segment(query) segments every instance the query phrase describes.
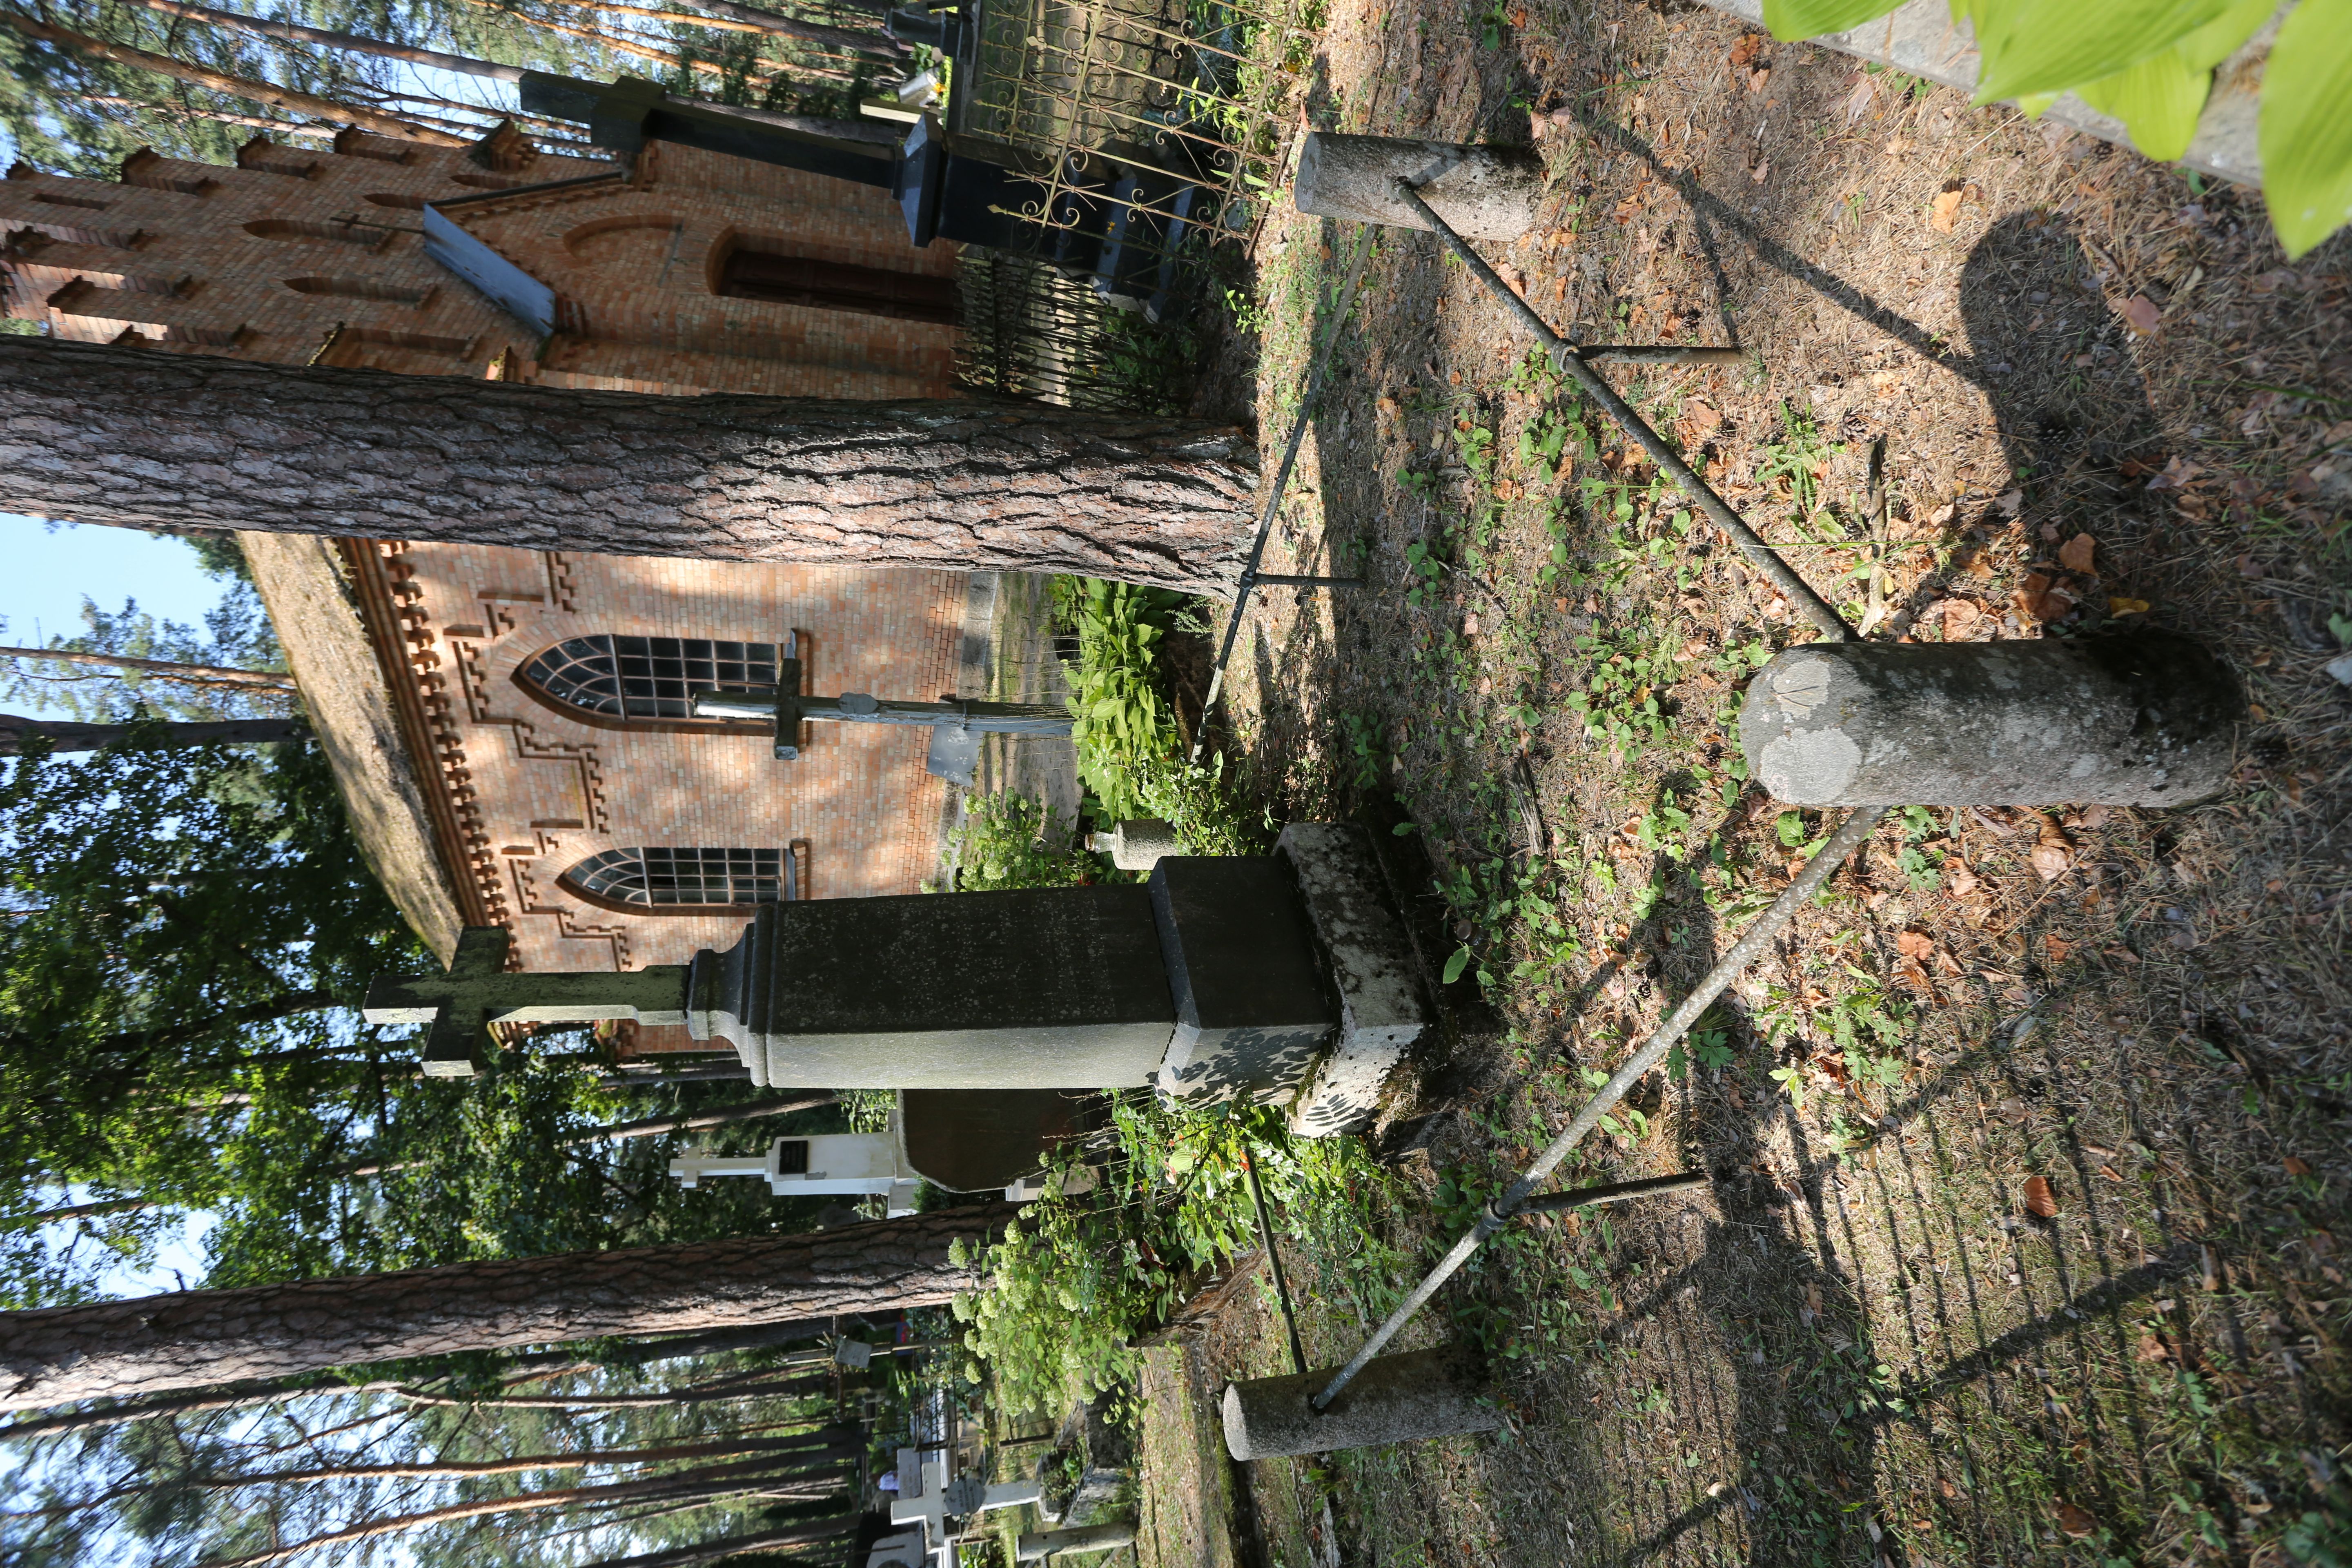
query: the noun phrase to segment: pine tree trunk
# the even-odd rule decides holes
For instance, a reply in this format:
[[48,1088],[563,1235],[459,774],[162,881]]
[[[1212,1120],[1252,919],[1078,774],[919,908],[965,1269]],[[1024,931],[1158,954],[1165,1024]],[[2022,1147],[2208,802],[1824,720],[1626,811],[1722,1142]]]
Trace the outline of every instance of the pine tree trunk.
[[1230,596],[1246,545],[1256,476],[1254,443],[1233,427],[975,400],[866,403],[725,395],[677,398],[345,369],[267,365],[212,357],[0,336],[0,509],[89,523],[231,525],[248,530],[485,543],[549,551],[859,565],[1071,573]]
[[0,22],[32,38],[89,56],[141,68],[273,108],[330,121],[339,121],[399,139],[447,147],[469,146],[467,140],[420,128],[394,116],[258,81],[221,73],[162,55],[81,34],[10,11],[0,11]]
[[310,732],[306,721],[291,719],[255,719],[215,721],[158,722],[141,725],[84,723],[39,720],[0,713],[0,756],[25,755],[27,739],[45,738],[50,752],[68,752],[92,751],[136,738],[146,744],[172,749],[207,745],[266,743],[304,740]]
[[975,1284],[973,1269],[950,1262],[952,1243],[980,1244],[1008,1217],[1001,1205],[979,1205],[805,1235],[763,1236],[706,1243],[483,1262],[226,1290],[195,1291],[0,1314],[0,1409],[26,1409],[81,1400],[153,1394],[380,1361],[628,1334],[701,1330],[776,1320],[941,1304]]
[[[298,689],[293,675],[280,671],[257,671],[54,647],[0,647],[0,658],[37,659],[146,675],[186,684],[277,692],[293,692]],[[40,724],[46,721],[0,716],[0,724]]]

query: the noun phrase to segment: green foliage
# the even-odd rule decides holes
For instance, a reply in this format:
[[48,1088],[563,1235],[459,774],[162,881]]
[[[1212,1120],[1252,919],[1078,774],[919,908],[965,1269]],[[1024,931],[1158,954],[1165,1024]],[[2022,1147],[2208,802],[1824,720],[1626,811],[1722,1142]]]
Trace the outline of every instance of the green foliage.
[[1148,816],[1139,780],[1171,759],[1180,744],[1174,712],[1161,691],[1159,650],[1171,616],[1182,604],[1181,596],[1165,590],[1095,580],[1059,578],[1054,585],[1058,616],[1077,634],[1079,658],[1069,672],[1080,776],[1112,821]]
[[195,1200],[213,1195],[222,1175],[201,1117],[155,1117],[155,1104],[212,1104],[227,1092],[264,1086],[295,1100],[348,1079],[367,1051],[332,1004],[354,1005],[373,974],[420,963],[423,953],[362,863],[322,756],[308,748],[278,747],[266,753],[146,750],[135,742],[80,758],[19,757],[0,776],[0,831],[11,847],[0,894],[10,917],[0,929],[0,1143],[8,1167],[50,1182],[95,1182],[121,1191]]
[[[2209,94],[2212,71],[2278,10],[2276,0],[2090,0],[2073,5],[2028,4],[2025,0],[1952,0],[1954,19],[1972,21],[1980,59],[1979,104],[2013,99],[2034,115],[2067,90],[2126,121],[2135,144],[2149,157],[2169,162],[2186,152]],[[2290,258],[2299,258],[2352,219],[2352,119],[2342,109],[2352,97],[2352,0],[2303,0],[2287,14],[2271,52],[2261,89],[2259,136],[2266,196],[2277,233]],[[1886,0],[1766,0],[1764,20],[1776,37],[1792,40],[1852,29],[1893,9]]]
[[986,1381],[1000,1409],[1018,1413],[1058,1410],[1073,1398],[1115,1390],[1132,1375],[1134,1335],[1162,1318],[1204,1274],[1258,1244],[1243,1162],[1254,1158],[1276,1224],[1311,1247],[1328,1244],[1375,1264],[1386,1249],[1370,1231],[1369,1215],[1389,1193],[1393,1181],[1354,1138],[1293,1140],[1278,1110],[1267,1108],[1173,1106],[1139,1092],[1119,1095],[1111,1107],[1118,1151],[1094,1192],[1067,1197],[1053,1194],[1024,1209],[1020,1221],[979,1257],[989,1287],[954,1304],[965,1331],[968,1382]]
[[2352,117],[2345,109],[2352,100],[2352,0],[2302,0],[2283,24],[2265,68],[2260,110],[2260,140],[2266,196],[2283,245],[2291,258],[2301,257],[2352,218]]
[[966,891],[1075,886],[1092,880],[1101,872],[1098,857],[1067,847],[1073,830],[1050,808],[1013,793],[968,796],[963,821],[948,834],[950,858],[955,867],[952,890]]
[[1187,757],[1164,685],[1169,677],[1160,657],[1171,629],[1196,629],[1183,597],[1168,591],[1076,578],[1056,578],[1054,584],[1057,619],[1077,636],[1079,660],[1068,669],[1079,772],[1100,821],[1159,818],[1171,824],[1188,853],[1212,855],[1255,852],[1261,837],[1238,801],[1220,752],[1197,764]]
[[1668,722],[1656,694],[1677,679],[1672,652],[1664,647],[1645,648],[1635,635],[1614,638],[1604,635],[1580,634],[1572,640],[1576,648],[1592,657],[1585,690],[1567,696],[1567,706],[1580,715],[1588,735],[1627,752],[1664,738]]

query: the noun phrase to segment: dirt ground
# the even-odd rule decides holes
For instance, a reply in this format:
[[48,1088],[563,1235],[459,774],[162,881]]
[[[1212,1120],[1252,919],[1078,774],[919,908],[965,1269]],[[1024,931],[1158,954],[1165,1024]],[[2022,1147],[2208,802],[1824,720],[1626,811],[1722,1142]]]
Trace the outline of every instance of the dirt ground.
[[[1712,1194],[1593,1212],[1513,1237],[1417,1324],[1409,1344],[1466,1337],[1487,1347],[1512,1426],[1507,1435],[1244,1468],[1239,1550],[1270,1565],[1324,1562],[1323,1497],[1347,1563],[2296,1562],[2352,1552],[2342,1257],[2352,1094],[2352,843],[2345,824],[2352,690],[2326,672],[2352,618],[2352,353],[2345,239],[2286,265],[2252,197],[1831,54],[1756,39],[1706,10],[1538,4],[1493,11],[1334,0],[1309,83],[1308,121],[1345,131],[1542,144],[1556,177],[1549,218],[1528,242],[1486,252],[1549,319],[1582,341],[1729,342],[1752,353],[1743,368],[1612,377],[1761,531],[1873,636],[1957,640],[2083,634],[2138,616],[2207,638],[2243,676],[2253,706],[2230,791],[2182,810],[1959,810],[1895,816],[1702,1027],[1683,1077],[1660,1076],[1562,1181],[1706,1167]],[[1738,778],[1732,720],[1747,674],[1810,631],[1588,411],[1592,452],[1551,473],[1544,441],[1579,442],[1504,314],[1427,237],[1384,233],[1267,567],[1361,567],[1361,594],[1260,598],[1232,676],[1235,739],[1278,816],[1307,818],[1391,795],[1419,827],[1497,1022],[1425,1063],[1400,1113],[1436,1113],[1365,1220],[1402,1247],[1439,1246],[1694,982],[1830,825],[1776,808]],[[1358,231],[1288,214],[1261,236],[1256,418],[1276,450]],[[1339,1360],[1360,1337],[1347,1237],[1300,1235],[1296,1260],[1311,1354]],[[1194,1357],[1202,1391],[1236,1370],[1286,1371],[1264,1314],[1243,1307]],[[1865,500],[1870,448],[1883,440],[1889,500],[1883,540]]]

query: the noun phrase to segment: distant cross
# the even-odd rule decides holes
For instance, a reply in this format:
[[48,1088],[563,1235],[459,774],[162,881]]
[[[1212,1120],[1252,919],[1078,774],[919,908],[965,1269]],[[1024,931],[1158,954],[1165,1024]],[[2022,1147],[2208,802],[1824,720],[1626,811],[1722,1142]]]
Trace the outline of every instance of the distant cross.
[[[955,1561],[955,1541],[946,1531],[948,1518],[973,1516],[989,1510],[1037,1502],[1043,1499],[1042,1484],[1034,1481],[984,1485],[976,1475],[948,1480],[948,1457],[944,1452],[920,1456],[914,1468],[908,1461],[917,1458],[917,1450],[902,1449],[899,1454],[900,1494],[891,1504],[891,1523],[900,1525],[920,1523],[924,1528],[929,1551],[939,1555],[942,1568],[951,1568]],[[909,1497],[903,1483],[911,1468],[919,1479],[919,1493]]]
[[487,1026],[493,1022],[545,1023],[632,1019],[647,1024],[685,1024],[688,970],[686,965],[657,965],[629,973],[508,973],[505,968],[512,937],[500,927],[468,927],[463,931],[446,976],[379,976],[368,988],[362,1014],[372,1024],[429,1024],[420,1067],[426,1077],[468,1077],[480,1070],[491,1044]]

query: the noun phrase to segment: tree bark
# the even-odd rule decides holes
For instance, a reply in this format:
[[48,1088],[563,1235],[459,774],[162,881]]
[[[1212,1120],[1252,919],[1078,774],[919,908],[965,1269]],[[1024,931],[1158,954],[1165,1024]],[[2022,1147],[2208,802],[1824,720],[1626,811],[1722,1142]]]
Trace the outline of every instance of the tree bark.
[[767,1460],[755,1460],[641,1479],[470,1500],[405,1515],[376,1519],[256,1553],[206,1563],[204,1568],[264,1568],[303,1552],[399,1532],[426,1525],[575,1504],[601,1505],[643,1499],[688,1495],[712,1497],[764,1489],[770,1467]]
[[[372,54],[446,70],[511,82],[521,80],[523,68],[286,22],[263,19],[178,0],[130,0],[131,4],[174,16],[291,42]],[[793,37],[829,46],[895,58],[904,50],[895,38],[879,32],[863,33],[787,17],[717,0],[706,6],[701,0],[684,1],[721,19],[720,26]],[[546,26],[544,20],[499,6],[522,21]],[[598,41],[611,42],[608,34]]]
[[288,135],[331,139],[340,132],[337,127],[305,124],[256,116],[199,109],[174,103],[170,104],[111,96],[89,95],[79,100],[96,106],[142,110],[168,116],[183,116],[274,132]]
[[8,335],[0,339],[0,510],[94,523],[226,525],[262,531],[488,543],[524,549],[744,561],[1070,573],[1230,597],[1254,521],[1255,445],[1237,428],[973,400],[859,403],[730,395],[671,397],[322,367],[302,368]]
[[809,1544],[849,1534],[856,1526],[853,1517],[804,1523],[780,1530],[718,1538],[702,1542],[593,1563],[589,1568],[685,1568],[740,1553]]
[[[59,648],[0,647],[0,658],[30,658],[124,670],[191,684],[291,693],[297,689],[294,677],[287,672],[247,670]],[[43,721],[0,716],[0,723],[36,724]]]
[[978,1205],[815,1233],[458,1265],[226,1290],[202,1290],[0,1314],[0,1409],[19,1409],[295,1374],[354,1363],[627,1334],[712,1329],[771,1320],[942,1304],[977,1283],[974,1269],[950,1262],[952,1243],[981,1244],[1008,1217],[1002,1205]]
[[771,1383],[747,1384],[738,1379],[724,1380],[725,1386],[693,1385],[664,1394],[597,1394],[532,1395],[472,1395],[431,1394],[405,1387],[397,1392],[407,1404],[446,1407],[565,1410],[645,1408],[662,1408],[690,1405],[735,1402],[744,1399],[803,1395],[823,1391],[824,1378],[804,1376]]
[[167,749],[208,745],[265,743],[302,740],[310,733],[308,722],[291,718],[157,723],[142,725],[83,723],[38,720],[0,713],[0,756],[25,755],[25,741],[35,736],[46,739],[52,752],[95,751],[136,737]]
[[421,128],[395,116],[259,81],[224,74],[161,55],[90,37],[9,11],[0,11],[0,22],[32,38],[97,58],[148,70],[273,108],[330,121],[339,121],[399,139],[447,147],[469,146],[465,139]]

